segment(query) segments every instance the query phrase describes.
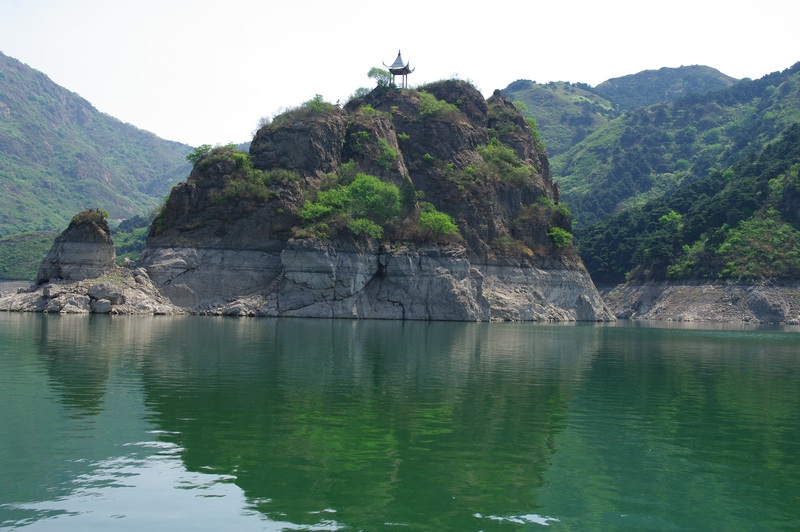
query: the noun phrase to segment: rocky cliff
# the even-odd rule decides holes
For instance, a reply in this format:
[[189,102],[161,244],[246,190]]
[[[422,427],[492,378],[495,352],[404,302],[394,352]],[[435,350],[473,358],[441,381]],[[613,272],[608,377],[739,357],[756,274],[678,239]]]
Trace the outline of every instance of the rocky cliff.
[[61,313],[130,314],[178,314],[184,311],[171,303],[160,294],[143,269],[130,267],[118,267],[115,260],[115,249],[110,230],[103,213],[97,210],[86,210],[75,216],[66,230],[57,237],[50,251],[43,260],[35,283],[29,287],[20,286],[19,282],[6,284],[15,288],[12,293],[4,293],[0,285],[0,311]]
[[281,316],[458,320],[614,320],[569,242],[570,220],[551,180],[547,158],[525,119],[498,91],[487,100],[467,82],[444,81],[417,90],[381,87],[341,108],[315,99],[276,118],[257,132],[248,155],[224,146],[199,155],[189,179],[174,188],[151,230],[141,263],[157,287],[176,305],[193,312]]
[[53,245],[41,263],[35,284],[40,285],[52,280],[81,280],[98,277],[116,268],[115,249],[110,229],[104,215],[99,210],[87,210],[73,217],[67,229],[56,238]]

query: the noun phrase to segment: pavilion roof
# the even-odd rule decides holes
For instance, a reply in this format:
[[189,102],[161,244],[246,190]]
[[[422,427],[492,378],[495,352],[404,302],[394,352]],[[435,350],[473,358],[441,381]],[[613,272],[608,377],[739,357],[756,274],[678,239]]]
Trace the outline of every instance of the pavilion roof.
[[398,53],[397,57],[392,65],[388,66],[390,73],[395,74],[407,74],[412,72],[412,69],[410,69],[409,64],[403,62],[400,49]]

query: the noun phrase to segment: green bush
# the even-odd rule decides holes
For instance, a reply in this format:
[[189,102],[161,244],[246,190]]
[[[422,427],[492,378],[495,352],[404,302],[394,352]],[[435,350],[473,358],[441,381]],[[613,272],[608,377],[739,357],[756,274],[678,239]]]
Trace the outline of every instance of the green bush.
[[553,200],[546,196],[543,196],[538,199],[537,204],[540,207],[550,212],[555,215],[561,216],[565,219],[569,219],[571,215],[569,208],[563,203],[556,204]]
[[[195,160],[194,165],[197,170],[201,171],[217,162],[233,159],[237,161],[237,168],[242,164],[247,164],[249,157],[245,152],[239,152],[234,144],[229,144],[222,146],[216,146],[207,150],[205,149],[206,145],[200,147],[195,150],[197,157],[192,154],[189,155]],[[234,156],[238,153],[239,157]]]
[[388,87],[393,85],[393,77],[389,71],[378,67],[372,67],[368,72],[367,76],[371,79],[375,80],[378,87]]
[[421,118],[438,116],[439,117],[446,115],[459,112],[458,108],[454,105],[442,100],[437,99],[433,94],[425,91],[418,91],[419,103],[419,115]]
[[435,237],[440,238],[447,236],[458,235],[459,231],[457,224],[453,220],[451,216],[438,210],[430,203],[424,202],[421,206],[419,222],[421,227],[428,231]]
[[209,153],[212,148],[209,144],[204,144],[199,146],[186,156],[186,160],[194,166],[204,157]]
[[385,221],[400,214],[401,208],[401,201],[399,189],[395,184],[385,183],[373,176],[365,174],[359,174],[356,178],[347,188],[352,200],[352,212],[355,216],[364,217],[380,222]]
[[533,118],[527,117],[526,120],[536,144],[541,148],[544,148],[544,146],[540,136],[538,122]]
[[376,161],[377,166],[384,171],[388,171],[398,158],[398,152],[392,148],[384,138],[380,138],[378,141],[378,146],[380,153]]
[[348,226],[354,233],[379,238],[383,235],[382,225],[401,214],[401,195],[397,185],[385,183],[376,177],[359,172],[349,185],[339,185],[332,189],[319,191],[315,202],[306,201],[298,214],[307,223],[317,223],[326,221],[336,217],[348,220]]
[[329,215],[332,211],[333,207],[320,202],[311,202],[306,200],[302,209],[300,210],[299,215],[305,220],[311,222],[319,220]]
[[354,233],[359,236],[367,236],[376,240],[382,238],[384,230],[381,226],[368,219],[362,218],[358,218],[349,222],[348,227]]
[[233,144],[212,149],[199,163],[196,167],[199,171],[203,171],[207,166],[219,161],[230,160],[235,163],[235,171],[228,176],[224,188],[214,197],[214,201],[220,201],[236,199],[266,200],[278,194],[269,188],[271,184],[284,181],[297,181],[299,177],[296,172],[284,169],[261,170],[254,168],[250,154],[237,150]]
[[323,114],[332,111],[337,107],[335,105],[324,101],[322,95],[317,94],[310,100],[304,102],[303,107],[315,113],[319,114]]
[[515,184],[522,184],[530,181],[531,176],[536,170],[521,161],[514,150],[508,146],[504,144],[497,138],[493,138],[485,145],[476,147],[478,152],[493,172],[500,180]]
[[558,227],[553,227],[548,231],[548,235],[553,243],[556,249],[564,248],[570,245],[572,241],[572,234],[562,228]]

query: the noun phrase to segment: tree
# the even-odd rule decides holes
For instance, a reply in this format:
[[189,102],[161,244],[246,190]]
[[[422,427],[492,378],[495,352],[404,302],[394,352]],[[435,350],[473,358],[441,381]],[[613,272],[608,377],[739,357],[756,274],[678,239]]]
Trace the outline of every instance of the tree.
[[370,79],[374,79],[376,82],[378,87],[387,87],[393,85],[393,77],[389,71],[382,69],[378,67],[374,67],[369,70],[367,75]]

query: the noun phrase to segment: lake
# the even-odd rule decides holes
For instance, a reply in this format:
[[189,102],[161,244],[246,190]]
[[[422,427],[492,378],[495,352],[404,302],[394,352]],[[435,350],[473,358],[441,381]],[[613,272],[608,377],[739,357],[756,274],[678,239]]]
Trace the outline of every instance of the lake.
[[0,527],[33,530],[516,530],[800,530],[800,331],[797,327],[635,323],[597,324],[465,323],[181,317],[63,316],[0,313]]

